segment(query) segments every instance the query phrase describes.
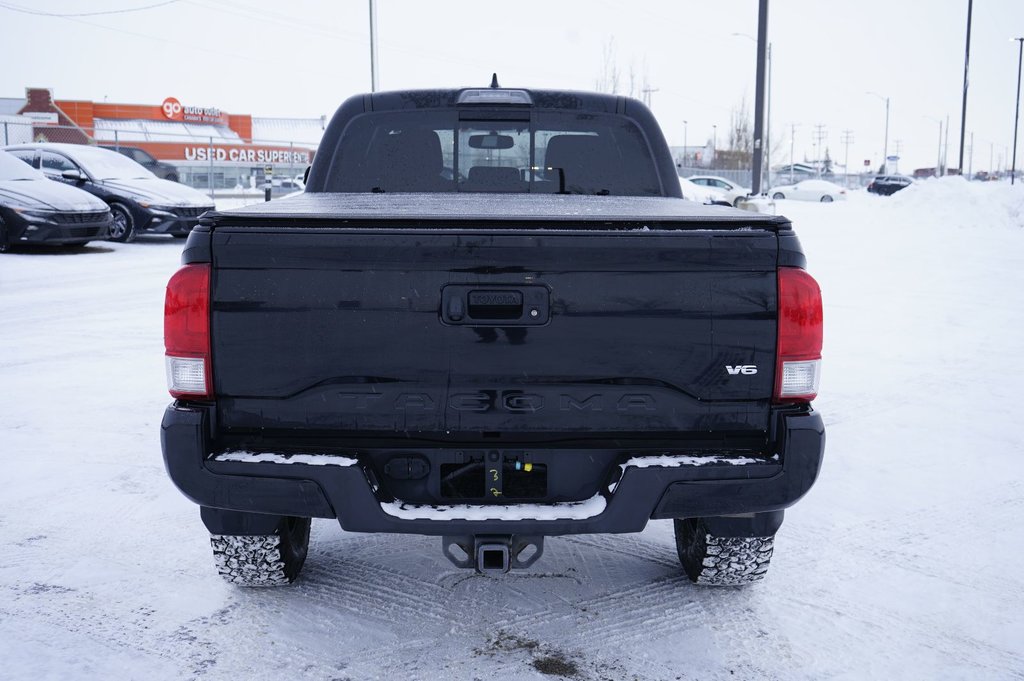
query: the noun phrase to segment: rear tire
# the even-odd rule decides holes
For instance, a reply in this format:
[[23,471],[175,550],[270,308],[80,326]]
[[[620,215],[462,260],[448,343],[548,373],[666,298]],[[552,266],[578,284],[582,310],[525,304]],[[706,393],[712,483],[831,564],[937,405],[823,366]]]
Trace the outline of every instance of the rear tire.
[[112,202],[110,208],[113,218],[110,225],[108,240],[116,242],[127,243],[133,241],[135,237],[134,221],[131,212],[127,206],[119,202]]
[[776,200],[786,199],[785,198],[784,194],[780,192],[776,192],[775,194],[774,192],[772,199]]
[[768,569],[773,550],[774,536],[754,537],[720,537],[709,533],[705,523],[699,518],[674,520],[676,544],[679,559],[689,579],[696,584],[714,586],[741,586],[762,580]]
[[283,586],[294,582],[303,567],[308,551],[311,518],[286,517],[282,519],[274,534],[264,535],[225,535],[211,534],[211,544],[218,573],[229,583],[249,587]]
[[828,203],[833,202],[833,197],[829,195],[825,195],[821,197],[820,202],[824,203]]

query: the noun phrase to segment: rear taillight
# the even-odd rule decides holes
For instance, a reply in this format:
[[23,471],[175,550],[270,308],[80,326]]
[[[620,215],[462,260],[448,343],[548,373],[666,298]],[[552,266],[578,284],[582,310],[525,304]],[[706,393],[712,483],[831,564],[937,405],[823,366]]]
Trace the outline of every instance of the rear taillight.
[[210,264],[190,264],[182,267],[171,278],[166,289],[164,327],[168,387],[171,395],[177,398],[210,399],[212,395],[212,370],[209,327],[210,317]]
[[774,397],[777,402],[809,402],[816,396],[819,386],[823,327],[822,299],[820,289],[814,278],[802,269],[790,267],[780,267],[778,273],[778,354]]

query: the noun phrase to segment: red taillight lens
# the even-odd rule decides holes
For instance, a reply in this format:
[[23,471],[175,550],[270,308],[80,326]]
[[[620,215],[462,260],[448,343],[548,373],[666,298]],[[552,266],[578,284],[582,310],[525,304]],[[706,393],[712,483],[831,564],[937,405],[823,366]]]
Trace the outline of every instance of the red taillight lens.
[[212,398],[212,370],[209,327],[210,317],[210,264],[190,264],[179,269],[171,278],[166,289],[164,327],[168,386],[171,396],[204,399]]
[[780,267],[778,273],[778,355],[776,371],[775,398],[777,402],[809,402],[816,396],[819,382],[823,331],[822,299],[820,289],[814,278],[802,269],[790,267]]

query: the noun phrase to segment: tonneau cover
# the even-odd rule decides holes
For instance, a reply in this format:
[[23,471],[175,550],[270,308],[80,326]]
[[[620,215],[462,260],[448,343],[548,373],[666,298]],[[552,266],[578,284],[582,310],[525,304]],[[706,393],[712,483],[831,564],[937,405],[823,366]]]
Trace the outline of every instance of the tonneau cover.
[[240,226],[269,220],[280,226],[309,225],[309,221],[370,221],[401,222],[431,221],[484,223],[559,222],[568,227],[570,223],[587,223],[656,228],[659,224],[671,223],[710,228],[749,228],[775,230],[789,228],[790,222],[784,217],[758,214],[728,207],[704,205],[683,199],[664,197],[459,193],[306,193],[226,211],[206,213],[203,224]]

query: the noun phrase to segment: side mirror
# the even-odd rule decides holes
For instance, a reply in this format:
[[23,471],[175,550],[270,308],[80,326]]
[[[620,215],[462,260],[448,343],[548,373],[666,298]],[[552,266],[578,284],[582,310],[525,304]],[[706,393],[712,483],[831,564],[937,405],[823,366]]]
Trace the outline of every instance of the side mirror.
[[80,170],[76,169],[70,169],[62,171],[61,176],[64,179],[70,180],[78,182],[83,182],[87,180],[87,178]]

